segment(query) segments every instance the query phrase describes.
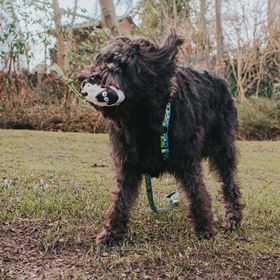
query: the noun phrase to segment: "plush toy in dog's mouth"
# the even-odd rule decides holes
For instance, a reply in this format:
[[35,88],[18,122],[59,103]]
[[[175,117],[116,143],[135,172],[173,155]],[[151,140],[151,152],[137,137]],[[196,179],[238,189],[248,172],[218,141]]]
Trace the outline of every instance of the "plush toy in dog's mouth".
[[115,88],[116,87],[111,86],[107,88],[103,88],[100,86],[96,84],[86,83],[82,89],[81,93],[89,103],[95,104],[95,105],[103,107],[110,106],[116,106],[120,104],[120,103],[124,101],[125,97],[124,93],[120,90]]

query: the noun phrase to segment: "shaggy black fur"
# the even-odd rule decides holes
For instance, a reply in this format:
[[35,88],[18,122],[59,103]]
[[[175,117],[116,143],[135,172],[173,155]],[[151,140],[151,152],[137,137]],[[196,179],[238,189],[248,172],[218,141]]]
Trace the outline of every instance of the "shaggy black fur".
[[[121,89],[125,93],[126,99],[121,105],[114,107],[98,107],[105,117],[110,119],[110,137],[113,148],[113,156],[116,168],[116,176],[112,194],[112,201],[106,216],[104,231],[97,238],[97,243],[107,244],[122,237],[126,230],[130,211],[136,199],[143,174],[148,174],[157,177],[166,172],[173,174],[188,199],[195,232],[202,238],[210,238],[213,234],[213,217],[211,207],[211,199],[204,183],[201,162],[203,158],[208,158],[212,168],[218,175],[223,184],[222,188],[225,202],[227,226],[231,229],[239,227],[242,219],[242,209],[240,201],[240,190],[235,178],[236,172],[236,147],[234,142],[238,124],[236,108],[230,93],[224,81],[205,72],[198,72],[189,68],[178,65],[176,59],[178,48],[184,42],[172,31],[163,45],[159,46],[147,39],[116,38],[101,51],[90,71],[90,81],[106,87],[111,85]],[[162,132],[162,125],[166,104],[170,100],[172,109],[169,134],[170,148],[170,158],[165,161],[162,157],[160,147],[160,136]]]

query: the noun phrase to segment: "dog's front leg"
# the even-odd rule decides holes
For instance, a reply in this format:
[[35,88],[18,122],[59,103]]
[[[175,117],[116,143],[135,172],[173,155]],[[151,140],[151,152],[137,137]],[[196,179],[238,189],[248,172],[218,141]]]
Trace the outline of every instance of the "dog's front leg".
[[126,231],[129,218],[129,213],[134,204],[137,197],[139,191],[139,187],[141,183],[141,175],[133,168],[125,167],[117,167],[117,173],[115,177],[114,184],[111,191],[111,205],[110,205],[105,218],[104,230],[97,236],[96,241],[97,244],[102,244],[108,246],[112,243],[121,240]]
[[203,176],[200,163],[197,163],[190,169],[184,171],[180,174],[177,175],[181,187],[183,191],[186,195],[189,201],[191,215],[193,223],[194,229],[199,238],[205,239],[209,239],[214,235],[213,226],[213,216],[211,204],[211,199],[210,195],[207,190],[203,180]]

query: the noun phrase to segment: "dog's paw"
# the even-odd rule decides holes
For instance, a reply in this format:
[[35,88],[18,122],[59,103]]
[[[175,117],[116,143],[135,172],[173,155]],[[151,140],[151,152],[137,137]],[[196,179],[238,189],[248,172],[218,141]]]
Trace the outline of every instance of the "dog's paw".
[[226,221],[226,225],[225,225],[227,230],[232,231],[239,229],[241,226],[241,221],[239,220],[233,219],[229,219],[231,220]]
[[203,230],[205,231],[201,231],[197,233],[197,235],[200,241],[201,240],[207,240],[211,239],[215,236],[215,232],[212,230]]
[[225,226],[227,230],[232,231],[236,230],[241,227],[241,224],[243,216],[243,211],[244,205],[239,205],[234,208],[229,209],[226,211],[225,220]]
[[115,245],[119,245],[119,243],[122,239],[122,235],[118,235],[112,231],[104,230],[99,234],[97,235],[96,240],[96,245],[98,246],[111,247]]

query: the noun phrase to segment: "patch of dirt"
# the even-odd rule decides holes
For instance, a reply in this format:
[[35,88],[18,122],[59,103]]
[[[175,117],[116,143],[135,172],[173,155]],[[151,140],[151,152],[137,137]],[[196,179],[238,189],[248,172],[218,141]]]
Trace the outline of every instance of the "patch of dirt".
[[[63,279],[166,279],[238,279],[242,280],[261,279],[265,280],[280,279],[279,256],[265,255],[254,258],[248,252],[241,250],[233,251],[220,248],[219,253],[211,251],[207,242],[199,244],[199,250],[189,252],[182,246],[178,255],[167,255],[162,258],[158,257],[151,259],[147,258],[147,253],[142,252],[139,243],[136,247],[132,245],[130,252],[123,251],[119,248],[110,250],[102,250],[97,252],[93,240],[79,243],[69,240],[63,245],[57,244],[46,252],[40,244],[39,239],[46,234],[49,225],[36,227],[22,221],[18,224],[0,223],[0,280],[20,279],[40,279],[44,280]],[[176,245],[174,240],[164,242],[167,252]],[[86,233],[89,237],[92,231],[85,229]],[[151,243],[158,242],[151,238]]]
[[93,168],[104,168],[109,166],[101,163],[95,163],[90,166]]
[[41,250],[36,239],[38,234],[32,231],[22,224],[15,227],[7,224],[2,224],[0,227],[0,238],[1,242],[0,251],[0,279],[59,279],[76,279],[80,275],[91,275],[92,273],[91,264],[88,259],[84,257],[87,253],[88,248],[76,247],[65,250],[61,250],[57,253],[46,253]]

